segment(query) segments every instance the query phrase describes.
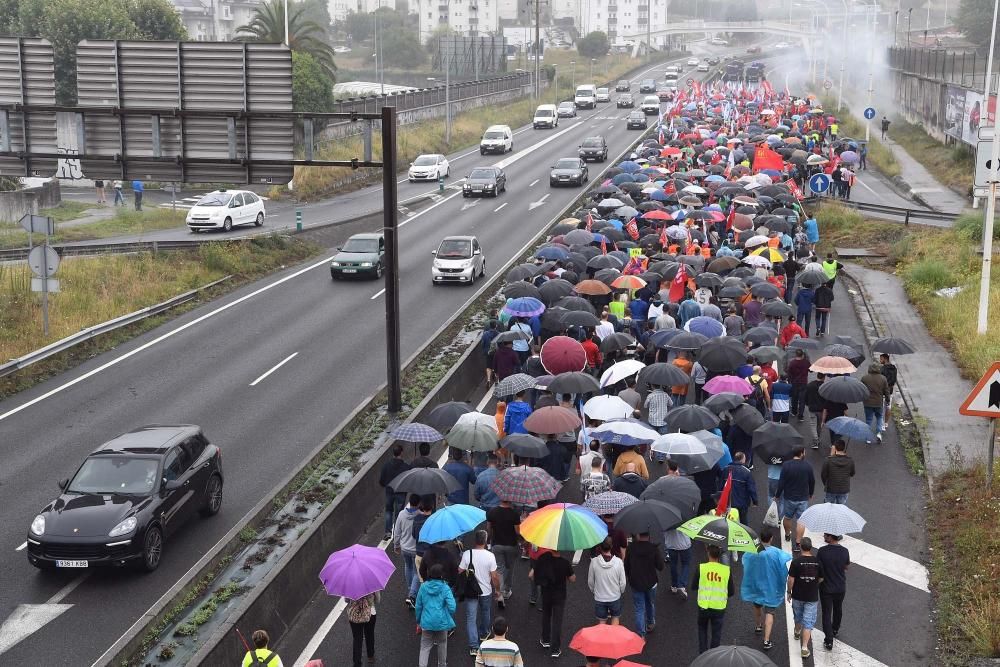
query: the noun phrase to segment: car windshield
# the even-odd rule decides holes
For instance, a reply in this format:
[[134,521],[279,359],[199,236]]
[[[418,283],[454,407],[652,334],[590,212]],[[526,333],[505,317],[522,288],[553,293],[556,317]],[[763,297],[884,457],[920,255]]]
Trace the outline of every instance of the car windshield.
[[486,139],[503,139],[505,135],[501,132],[495,132],[488,132],[484,135]]
[[374,253],[378,252],[378,240],[370,238],[350,238],[341,249],[345,252],[362,253]]
[[153,458],[114,455],[116,456],[95,456],[87,459],[67,487],[67,493],[118,494],[150,494],[156,483],[159,461]]
[[213,207],[226,206],[232,197],[231,193],[210,193],[201,198],[196,205],[203,207]]
[[435,156],[423,155],[425,156],[420,156],[413,162],[414,166],[429,166],[437,164],[437,157]]
[[552,111],[548,109],[540,109],[536,111],[536,117],[552,117]]
[[600,88],[596,91],[600,94],[606,94],[609,92],[608,88]]
[[470,174],[469,179],[483,179],[488,180],[492,179],[494,175],[493,171],[486,169],[474,169]]
[[444,258],[467,259],[472,257],[471,248],[471,243],[466,240],[452,240],[443,240],[436,254],[437,258]]
[[574,159],[561,159],[556,162],[555,169],[578,169],[580,165],[578,160]]
[[585,139],[582,145],[585,147],[601,147],[601,141],[598,139]]

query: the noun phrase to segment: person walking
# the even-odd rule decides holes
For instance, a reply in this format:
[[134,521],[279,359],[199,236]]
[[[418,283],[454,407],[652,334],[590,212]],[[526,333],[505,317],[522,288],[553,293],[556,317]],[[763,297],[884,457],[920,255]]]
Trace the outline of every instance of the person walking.
[[638,499],[648,486],[648,482],[638,474],[636,466],[634,462],[628,462],[621,474],[616,477],[614,482],[611,487],[612,490],[629,494]]
[[451,448],[450,460],[443,466],[443,470],[451,475],[459,483],[459,488],[446,495],[447,505],[469,504],[469,487],[475,484],[476,476],[474,469],[465,461],[465,453],[462,449]]
[[821,479],[824,485],[825,493],[825,498],[824,502],[838,504],[847,504],[850,487],[851,479],[855,474],[855,464],[853,460],[846,452],[847,444],[843,439],[837,439],[832,444],[830,455],[824,462],[821,471]]
[[801,537],[801,554],[793,559],[789,567],[787,582],[787,594],[792,607],[794,621],[794,637],[800,640],[801,658],[807,658],[811,656],[810,645],[811,633],[816,621],[819,601],[819,587],[824,578],[824,570],[822,564],[812,551],[812,543],[810,537]]
[[125,199],[123,193],[123,184],[121,180],[113,180],[114,198],[113,205],[117,207],[119,204],[124,207],[125,205]]
[[886,134],[889,128],[891,122],[888,120],[886,116],[883,116],[881,123],[881,139],[884,141],[886,138]]
[[891,363],[889,355],[885,353],[881,353],[879,359],[882,369],[882,374],[886,379],[889,389],[889,397],[886,398],[884,412],[882,431],[885,432],[891,415],[892,396],[898,377],[898,370],[896,366]]
[[431,649],[437,645],[438,667],[447,667],[447,648],[449,631],[455,628],[454,616],[457,606],[451,588],[443,579],[443,565],[435,564],[428,569],[427,579],[420,588],[415,605],[415,617],[421,636],[418,663],[418,667],[428,667]]
[[274,652],[269,649],[269,636],[266,630],[259,629],[252,632],[251,639],[254,649],[246,653],[242,662],[242,667],[279,667],[283,667],[280,657]]
[[795,317],[789,316],[786,323],[781,329],[778,340],[780,347],[785,348],[795,337],[807,338],[808,334],[796,321]]
[[643,637],[654,629],[656,616],[655,597],[658,580],[658,572],[664,569],[664,558],[658,546],[650,541],[648,532],[636,535],[627,549],[623,565],[627,582],[632,591],[637,633]]
[[815,432],[812,447],[812,449],[819,449],[819,442],[823,425],[823,413],[826,401],[819,393],[819,388],[823,383],[825,379],[825,374],[821,373],[817,373],[816,379],[808,383],[805,390],[804,401],[809,410],[811,416],[814,420],[815,426]]
[[588,573],[588,586],[594,596],[595,617],[600,624],[609,623],[613,625],[619,625],[622,608],[621,599],[626,589],[627,583],[623,562],[618,556],[614,555],[612,538],[607,536],[599,546],[599,554],[591,560]]
[[376,605],[380,600],[380,593],[376,592],[354,600],[349,600],[345,611],[352,634],[352,649],[353,667],[361,667],[362,644],[366,645],[367,663],[370,665],[375,663],[375,641]]
[[833,254],[832,253],[828,253],[825,260],[821,264],[824,273],[828,279],[828,283],[831,288],[833,287],[840,270],[844,268],[842,263],[834,259]]
[[522,391],[515,395],[514,400],[507,404],[504,420],[504,426],[503,430],[506,435],[519,434],[526,434],[527,432],[523,425],[524,421],[532,414],[532,408],[528,403],[526,397],[526,392]]
[[745,553],[743,559],[743,574],[741,586],[741,598],[753,605],[755,625],[755,633],[763,634],[763,649],[770,650],[773,646],[771,639],[775,615],[778,608],[783,606],[783,595],[788,573],[788,564],[792,559],[791,555],[772,544],[775,530],[769,526],[765,526],[759,534],[763,549],[756,553]]
[[649,480],[649,473],[643,456],[637,452],[635,447],[626,447],[619,455],[613,469],[613,475],[617,476],[621,475],[625,472],[626,466],[630,463],[634,463],[636,468],[635,472],[645,480]]
[[[662,434],[668,432],[668,412],[673,404],[672,398],[665,392],[661,386],[653,385],[644,403],[644,406],[647,412],[647,422],[653,429]],[[665,460],[665,456],[659,459],[661,463]]]
[[407,506],[400,511],[396,518],[392,533],[394,553],[403,555],[404,565],[404,584],[406,588],[407,595],[404,601],[406,605],[412,609],[414,605],[416,592],[419,585],[416,560],[417,538],[413,533],[414,518],[419,515],[420,498],[419,494],[410,494]]
[[834,640],[838,635],[843,616],[843,601],[846,595],[846,576],[850,561],[850,554],[848,549],[840,544],[843,536],[828,534],[823,535],[825,544],[816,554],[823,568],[823,578],[819,590],[824,638],[824,648],[829,651],[833,649]]
[[733,462],[723,473],[723,478],[732,475],[732,482],[730,496],[730,506],[738,510],[740,523],[748,524],[749,518],[749,507],[758,505],[756,483],[751,472],[746,466],[746,456],[744,452],[738,451],[733,456]]
[[814,302],[816,314],[815,329],[815,335],[820,338],[824,337],[827,332],[829,324],[829,318],[835,296],[833,290],[834,280],[831,280],[815,289]]
[[493,482],[496,478],[499,472],[499,458],[495,452],[490,452],[487,456],[487,468],[477,475],[474,490],[474,496],[482,509],[488,513],[492,509],[500,505],[501,501],[492,488]]
[[458,568],[459,576],[459,584],[458,589],[460,594],[465,591],[465,577],[473,577],[478,585],[479,594],[474,597],[467,597],[464,601],[466,612],[466,626],[470,655],[476,656],[481,642],[488,637],[492,623],[492,602],[494,597],[500,599],[500,582],[495,554],[487,549],[488,533],[484,530],[477,530],[474,537],[474,547],[463,552]]
[[806,358],[805,351],[801,349],[796,349],[793,357],[788,363],[786,369],[786,375],[791,386],[790,403],[790,416],[796,416],[800,422],[804,421],[804,414],[806,406],[805,395],[809,380],[809,373],[810,361]]
[[492,629],[492,637],[482,642],[475,661],[476,667],[523,667],[523,659],[517,644],[507,639],[506,635],[509,629],[506,619],[499,615],[493,622]]
[[812,318],[812,313],[814,306],[814,300],[815,292],[812,288],[803,286],[799,288],[795,296],[796,314],[797,323],[805,332],[809,331]]
[[94,185],[96,193],[97,203],[100,204],[106,204],[105,189],[105,182],[102,180],[95,180]]
[[663,543],[669,557],[671,584],[670,590],[672,594],[679,594],[685,602],[688,598],[687,586],[690,572],[692,545],[690,538],[673,528],[665,532]]
[[[697,572],[692,581],[692,590],[696,592],[698,608],[697,626],[698,630],[699,654],[720,645],[724,619],[729,597],[734,596],[734,584],[730,575],[730,567],[720,562],[721,550],[716,544],[709,544],[706,548],[708,561],[700,564]],[[711,626],[711,641],[709,641],[709,626]]]
[[556,549],[540,556],[529,575],[540,587],[542,602],[542,623],[540,645],[549,650],[551,658],[558,658],[561,654],[562,625],[567,593],[567,583],[576,582],[572,564]]
[[772,421],[778,423],[788,423],[790,414],[791,396],[793,388],[786,375],[782,375],[777,382],[772,383],[770,388],[771,396],[771,405]]
[[144,191],[143,182],[137,179],[132,181],[132,187],[134,195],[134,206],[136,211],[142,211],[142,203]]
[[803,225],[811,253],[815,253],[815,249],[820,239],[818,222],[814,216],[810,215],[804,220]]
[[585,459],[590,465],[589,470],[581,472],[580,489],[585,501],[594,496],[612,490],[611,480],[608,475],[603,471],[604,463],[603,459],[599,456],[592,456]]
[[[891,394],[888,382],[882,374],[882,366],[877,363],[871,363],[865,376],[860,380],[869,389],[869,396],[863,402],[866,423],[871,429],[873,421],[876,440],[881,444],[883,437],[882,433],[884,423],[883,418],[885,402],[890,398]],[[868,440],[869,445],[872,440]]]
[[513,507],[511,502],[502,500],[498,506],[489,510],[486,515],[488,529],[491,538],[492,550],[495,557],[500,579],[500,589],[501,595],[498,599],[498,605],[502,610],[513,593],[512,587],[516,563],[520,552],[518,531],[521,520],[520,512]]
[[796,531],[796,539],[792,551],[798,551],[806,527],[798,523],[798,519],[807,508],[815,489],[815,479],[811,464],[804,460],[804,448],[800,446],[793,451],[793,458],[782,463],[781,473],[775,495],[782,499],[783,511],[783,522],[785,533],[785,541],[790,540],[794,522]]
[[384,489],[385,500],[384,509],[384,527],[385,539],[390,539],[393,534],[393,526],[406,501],[406,493],[396,493],[388,484],[400,474],[412,468],[403,459],[404,448],[402,444],[397,443],[392,446],[392,457],[384,463],[380,471],[378,482]]

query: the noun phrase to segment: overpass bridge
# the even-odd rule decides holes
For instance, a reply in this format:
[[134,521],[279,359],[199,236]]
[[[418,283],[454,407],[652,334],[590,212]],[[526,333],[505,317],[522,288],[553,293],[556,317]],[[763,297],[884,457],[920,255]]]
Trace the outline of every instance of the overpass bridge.
[[618,33],[616,40],[646,41],[648,37],[651,42],[656,43],[658,38],[672,35],[696,33],[767,33],[791,39],[799,39],[816,38],[820,36],[812,21],[790,22],[781,22],[765,20],[747,21],[717,21],[690,20],[684,21],[670,22],[667,27],[648,31],[641,30],[628,33]]

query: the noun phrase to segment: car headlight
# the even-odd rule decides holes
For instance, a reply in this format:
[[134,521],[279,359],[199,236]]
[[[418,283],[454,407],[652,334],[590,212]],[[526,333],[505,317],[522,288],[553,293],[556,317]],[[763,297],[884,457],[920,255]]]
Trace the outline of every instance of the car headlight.
[[113,528],[108,534],[109,537],[116,537],[130,533],[134,531],[137,525],[137,519],[134,515],[122,521]]
[[45,517],[42,515],[37,515],[31,523],[30,528],[31,533],[40,536],[44,534],[45,528]]
[[340,267],[341,265],[342,264],[338,261],[333,261],[331,265],[333,267]]
[[469,190],[471,189],[471,185],[469,184],[463,184],[463,190]]
[[364,267],[366,268],[374,266],[374,263],[372,262],[363,262],[359,265],[362,267]]

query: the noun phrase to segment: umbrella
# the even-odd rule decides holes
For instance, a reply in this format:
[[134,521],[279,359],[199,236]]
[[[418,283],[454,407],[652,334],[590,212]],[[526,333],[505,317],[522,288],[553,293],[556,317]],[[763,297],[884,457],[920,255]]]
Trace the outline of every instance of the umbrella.
[[764,247],[753,251],[751,254],[755,256],[760,256],[766,258],[772,263],[779,263],[785,261],[785,256],[780,251],[775,248],[768,247]]
[[917,351],[905,339],[890,337],[878,338],[872,346],[872,351],[875,352],[890,354],[912,354]]
[[830,420],[826,424],[830,430],[840,436],[859,441],[870,442],[873,434],[869,426],[864,422],[857,419],[845,416],[841,416]]
[[506,449],[513,454],[526,458],[538,459],[543,458],[549,454],[546,443],[538,437],[527,434],[520,433],[516,433],[507,436],[500,441],[500,446]]
[[715,428],[719,423],[719,417],[710,410],[702,406],[689,404],[673,408],[668,414],[668,423],[671,430],[676,429],[690,433],[695,431]]
[[589,231],[582,229],[574,229],[564,235],[563,239],[566,244],[571,245],[587,245],[593,242],[593,234]]
[[614,667],[651,667],[650,665],[642,664],[627,660],[620,660],[619,662],[615,663]]
[[435,468],[414,468],[401,473],[392,480],[388,485],[395,493],[409,493],[421,495],[444,495],[460,489],[460,484],[452,475],[441,469]]
[[706,430],[701,430],[688,434],[701,441],[705,451],[687,454],[676,451],[671,457],[686,474],[693,474],[709,470],[725,456],[726,452],[721,438]]
[[826,533],[839,536],[849,533],[861,532],[866,522],[859,514],[844,504],[822,503],[808,507],[797,520],[808,529],[818,533]]
[[628,334],[622,333],[612,333],[601,340],[599,348],[602,353],[606,354],[610,352],[625,350],[636,344],[636,340]]
[[410,422],[396,427],[391,433],[394,438],[405,442],[418,443],[426,442],[431,443],[437,442],[445,438],[436,428],[415,422]]
[[714,288],[722,286],[722,279],[718,274],[710,272],[700,274],[696,278],[696,286],[704,288]]
[[767,422],[752,432],[752,445],[758,455],[767,460],[768,464],[777,465],[791,458],[795,448],[803,445],[803,437],[792,425],[785,423]]
[[823,271],[806,270],[797,274],[796,279],[797,284],[804,287],[817,287],[824,284],[830,280]]
[[482,422],[458,423],[449,432],[447,438],[448,445],[455,448],[474,452],[488,452],[496,449],[498,436],[495,417],[490,425]]
[[608,491],[591,496],[582,505],[597,514],[603,516],[615,515],[625,507],[638,502],[638,499],[627,493],[615,491]]
[[581,424],[580,418],[574,411],[558,406],[547,406],[536,410],[524,420],[524,428],[532,433],[547,434],[556,434],[576,430]]
[[827,345],[824,349],[824,355],[846,359],[856,366],[864,362],[866,356],[859,349],[847,344],[834,343]]
[[439,509],[429,516],[420,528],[418,540],[430,544],[453,540],[473,530],[487,520],[485,510],[466,504],[454,504]]
[[786,347],[786,349],[816,350],[823,346],[818,340],[809,338],[804,338],[797,336],[791,340]]
[[[600,386],[605,387],[613,385],[627,378],[632,377],[643,370],[646,366],[641,362],[634,359],[627,359],[616,363],[609,367],[602,375],[600,381]],[[620,336],[625,334],[614,334]]]
[[762,346],[775,344],[779,333],[773,328],[765,326],[757,326],[752,328],[744,334],[743,338],[744,342]]
[[494,389],[494,396],[501,397],[514,396],[524,391],[534,388],[535,384],[535,378],[525,373],[517,373],[506,377],[498,382]]
[[[556,375],[564,373],[581,371],[586,367],[587,359],[586,352],[578,340],[566,336],[554,336],[543,342],[539,355],[543,367],[549,374]],[[563,320],[572,315],[590,315],[582,312],[567,313]]]
[[780,290],[774,285],[768,282],[761,282],[754,284],[751,288],[751,294],[754,296],[766,299],[775,299],[780,298]]
[[505,297],[515,299],[521,297],[528,297],[539,298],[539,289],[531,283],[522,280],[506,285],[502,291]]
[[819,388],[820,396],[832,402],[847,403],[855,403],[865,401],[870,395],[868,387],[858,379],[848,376],[838,376],[824,381]]
[[743,396],[748,396],[753,393],[753,388],[747,380],[738,376],[730,375],[720,375],[712,378],[707,381],[704,386],[704,392],[711,394],[731,393]]
[[640,387],[654,386],[667,387],[685,385],[690,381],[690,377],[678,367],[669,363],[659,362],[650,365],[642,369],[639,373],[637,383]]
[[669,458],[673,455],[703,454],[707,452],[707,448],[703,442],[690,433],[664,433],[651,444],[652,451],[664,454]]
[[355,600],[384,589],[395,568],[384,549],[356,544],[350,547],[331,553],[318,575],[328,595],[344,597]]
[[701,334],[690,332],[684,332],[671,339],[667,347],[673,349],[694,351],[699,349],[707,342],[708,338]]
[[[763,314],[769,317],[785,319],[795,316],[796,312],[792,306],[780,300],[772,300],[764,304],[762,308]],[[770,283],[758,283],[762,285]]]
[[549,392],[560,394],[585,394],[598,392],[600,389],[596,380],[593,376],[583,372],[568,372],[557,375],[549,384],[547,388]]
[[595,314],[596,310],[592,304],[584,298],[575,296],[566,296],[558,301],[555,305],[570,311],[582,311],[591,314]]
[[599,296],[608,294],[612,291],[610,287],[601,281],[592,279],[588,280],[583,280],[575,286],[574,291],[578,294],[582,294],[592,296]]
[[710,339],[723,337],[725,334],[725,329],[722,323],[708,316],[697,316],[692,318],[685,324],[684,329],[691,333],[695,333]]
[[686,520],[696,516],[701,500],[701,493],[696,483],[690,477],[670,476],[664,476],[651,483],[641,495],[640,500],[657,500],[676,507],[682,511]]
[[531,505],[541,500],[547,500],[555,498],[562,485],[541,468],[530,466],[519,466],[501,469],[490,486],[494,492],[501,500],[524,505]]
[[784,351],[776,346],[770,345],[757,347],[749,352],[750,356],[760,363],[765,363],[778,361],[784,358]]
[[731,421],[741,428],[745,433],[752,433],[766,422],[758,410],[748,404],[743,404],[731,411]]
[[602,443],[624,446],[636,446],[650,443],[659,437],[659,433],[640,420],[632,419],[609,421],[596,427],[588,430],[589,437]]
[[[744,343],[732,338],[724,337],[722,338],[714,338],[708,341],[701,347],[698,357],[699,362],[706,370],[715,373],[731,372],[745,363],[747,355]],[[710,391],[710,393],[718,393],[718,391],[731,391],[727,389],[721,389],[717,391]],[[708,388],[706,383],[706,392]]]
[[715,273],[722,273],[736,268],[740,263],[737,258],[730,256],[722,256],[715,259],[707,265],[706,270]]
[[565,314],[561,319],[563,326],[567,327],[574,326],[586,328],[592,328],[596,327],[600,324],[600,320],[593,314],[585,311],[572,311]]
[[600,395],[593,397],[586,402],[583,407],[584,414],[591,419],[602,421],[607,421],[627,418],[633,414],[633,407],[617,396]]
[[611,286],[617,289],[623,289],[636,290],[646,286],[646,282],[637,276],[629,275],[624,275],[617,278],[612,282]]
[[515,330],[505,331],[498,334],[494,339],[491,348],[501,343],[519,340],[530,340],[531,335],[519,330]]
[[544,283],[541,287],[537,288],[540,300],[547,305],[553,305],[563,297],[568,296],[573,293],[573,284],[563,279],[553,279]]
[[454,401],[450,401],[439,405],[430,411],[427,420],[431,427],[440,431],[446,431],[452,427],[462,415],[473,411],[472,406],[467,403]]
[[844,358],[838,357],[824,356],[816,360],[810,367],[809,371],[833,375],[846,375],[854,372],[858,369]]
[[732,410],[744,403],[744,397],[741,393],[725,392],[720,392],[708,397],[703,403],[703,406],[718,414],[723,411]]
[[[494,414],[485,414],[477,411],[473,411],[460,416],[453,427],[462,426],[483,425],[488,427],[496,433],[498,430],[496,423],[496,418]],[[537,383],[539,378],[535,378]]]
[[541,247],[535,254],[534,257],[551,261],[559,261],[567,259],[569,255],[569,251],[564,248],[556,246]]
[[608,533],[607,524],[592,511],[582,506],[569,503],[553,503],[532,512],[520,523],[520,535],[531,544],[545,548],[563,551],[573,551],[590,548],[603,541]]
[[761,651],[744,646],[720,646],[702,653],[691,663],[689,667],[778,667]]
[[545,309],[545,305],[538,299],[531,297],[521,297],[512,299],[505,304],[502,310],[503,313],[512,317],[522,317],[529,318],[543,313]]
[[629,505],[616,514],[613,522],[614,528],[633,535],[648,534],[655,538],[657,542],[662,541],[662,533],[677,527],[685,520],[680,509],[668,503],[656,500],[646,499]]
[[724,550],[756,553],[760,546],[760,541],[756,533],[747,526],[723,517],[719,517],[712,515],[701,515],[688,520],[678,527],[679,531],[692,539],[716,545]]

